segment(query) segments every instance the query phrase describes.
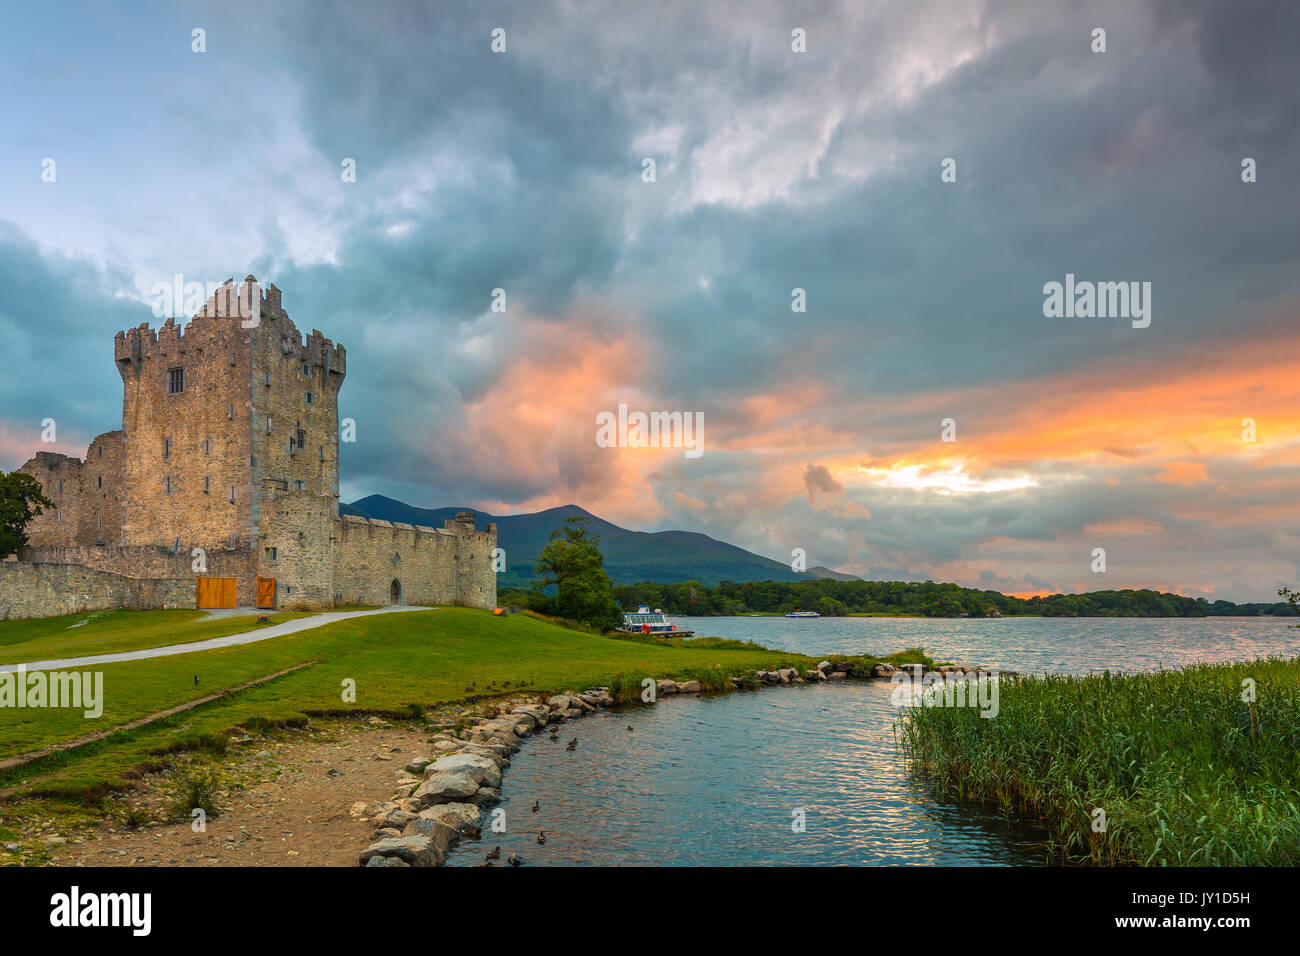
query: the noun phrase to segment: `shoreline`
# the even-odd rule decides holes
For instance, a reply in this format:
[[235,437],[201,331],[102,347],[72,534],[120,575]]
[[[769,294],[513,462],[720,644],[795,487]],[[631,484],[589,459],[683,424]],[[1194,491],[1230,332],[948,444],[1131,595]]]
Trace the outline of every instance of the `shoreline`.
[[[361,867],[420,867],[444,865],[448,854],[464,838],[489,840],[493,824],[505,825],[503,811],[499,817],[491,811],[500,803],[505,774],[522,743],[546,730],[557,740],[560,725],[615,707],[635,704],[637,700],[617,700],[609,686],[597,686],[578,692],[510,698],[496,702],[481,715],[467,719],[463,728],[442,730],[433,736],[431,757],[416,756],[407,764],[389,801],[354,805],[354,816],[362,816],[375,826],[370,845],[360,852],[358,862]],[[697,680],[678,681],[668,678],[644,678],[654,683],[638,701],[647,707],[658,703],[661,697],[690,696],[845,680],[890,680],[900,670],[911,669],[916,680],[933,671],[947,675],[976,675],[990,672],[976,666],[911,664],[900,668],[884,662],[874,662],[867,673],[855,673],[855,662],[823,660],[814,667],[760,671],[727,677],[726,686],[711,692]],[[522,862],[512,857],[499,863],[521,866]],[[490,855],[482,865],[496,865]],[[575,737],[568,749],[577,749]]]

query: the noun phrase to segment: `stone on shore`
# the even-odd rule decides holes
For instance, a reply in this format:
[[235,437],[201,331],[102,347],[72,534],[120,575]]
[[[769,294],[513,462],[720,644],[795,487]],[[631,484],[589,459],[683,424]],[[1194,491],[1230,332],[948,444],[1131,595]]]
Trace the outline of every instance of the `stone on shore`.
[[468,798],[468,802],[475,804],[477,806],[490,806],[500,803],[500,794],[499,790],[489,787],[482,787],[472,796]]
[[679,693],[686,694],[700,693],[702,688],[699,680],[690,680],[677,683],[677,689]]
[[439,757],[431,766],[437,774],[463,774],[469,777],[480,786],[499,787],[501,783],[501,770],[494,760],[482,755],[469,752]]
[[424,770],[431,762],[430,758],[420,757],[415,757],[405,767],[406,772],[418,776],[422,774]]
[[896,668],[890,664],[881,662],[874,665],[871,672],[872,677],[877,678],[890,677],[896,672]]
[[412,796],[423,809],[440,804],[466,801],[471,798],[479,791],[480,787],[476,780],[464,773],[436,773],[419,786]]
[[670,679],[658,680],[656,691],[658,696],[663,696],[677,694],[679,691],[678,683]]
[[420,819],[434,820],[459,832],[467,830],[480,824],[482,814],[479,806],[469,803],[448,803],[433,807],[423,811],[418,815]]
[[[440,849],[431,837],[425,836],[413,836],[386,839],[378,841],[363,851],[360,857],[360,865],[370,865],[369,861],[376,857],[395,858],[409,866],[440,866],[445,860],[445,850]],[[376,865],[395,865],[390,863]]]

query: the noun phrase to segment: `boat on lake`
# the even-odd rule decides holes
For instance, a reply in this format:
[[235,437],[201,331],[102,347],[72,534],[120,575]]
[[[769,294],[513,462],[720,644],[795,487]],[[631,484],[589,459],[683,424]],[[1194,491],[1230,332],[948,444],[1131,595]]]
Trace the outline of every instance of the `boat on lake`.
[[686,637],[693,636],[694,631],[679,630],[677,626],[668,620],[667,615],[657,607],[652,613],[648,606],[639,606],[637,612],[623,613],[623,624],[618,628],[621,632]]
[[821,616],[818,612],[812,611],[792,611],[783,616],[790,618],[818,618]]

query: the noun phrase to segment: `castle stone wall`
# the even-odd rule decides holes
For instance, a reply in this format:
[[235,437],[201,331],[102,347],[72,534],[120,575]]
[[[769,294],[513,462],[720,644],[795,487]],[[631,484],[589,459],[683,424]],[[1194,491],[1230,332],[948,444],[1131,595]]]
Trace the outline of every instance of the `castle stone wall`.
[[37,564],[18,561],[0,561],[0,620],[45,617],[116,608],[147,609],[194,608],[196,601],[195,578],[134,578],[73,564]]

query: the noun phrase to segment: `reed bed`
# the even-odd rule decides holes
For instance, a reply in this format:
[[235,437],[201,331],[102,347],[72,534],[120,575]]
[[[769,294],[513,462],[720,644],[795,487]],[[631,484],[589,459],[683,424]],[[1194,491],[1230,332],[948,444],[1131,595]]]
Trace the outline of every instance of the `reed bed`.
[[998,717],[985,718],[974,708],[925,706],[910,708],[896,727],[904,751],[942,799],[999,806],[1009,815],[1046,828],[1048,862],[1106,865],[1297,865],[1300,852],[1300,658],[1247,663],[1192,666],[1182,670],[1126,675],[1055,676],[1002,680]]

